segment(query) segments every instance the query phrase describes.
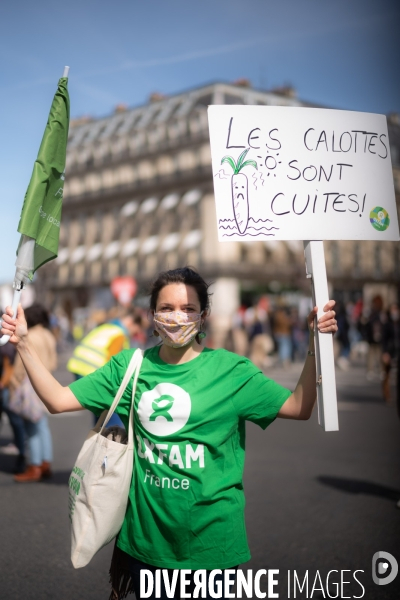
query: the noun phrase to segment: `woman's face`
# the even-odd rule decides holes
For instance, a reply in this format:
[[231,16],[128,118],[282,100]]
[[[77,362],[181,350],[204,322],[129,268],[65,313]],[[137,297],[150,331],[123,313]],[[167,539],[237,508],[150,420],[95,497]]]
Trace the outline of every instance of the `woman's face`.
[[159,292],[156,305],[156,312],[171,312],[178,311],[188,313],[201,313],[200,302],[196,290],[192,286],[181,283],[172,283],[163,287]]

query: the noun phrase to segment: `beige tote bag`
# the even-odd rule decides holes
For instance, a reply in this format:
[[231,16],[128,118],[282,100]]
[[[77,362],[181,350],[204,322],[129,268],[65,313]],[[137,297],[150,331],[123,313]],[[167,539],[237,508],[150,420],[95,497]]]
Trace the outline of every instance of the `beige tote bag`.
[[[103,412],[94,428],[90,432],[79,454],[69,480],[69,515],[71,523],[71,558],[74,568],[80,568],[87,565],[95,554],[119,533],[125,516],[132,476],[134,449],[134,399],[143,353],[138,348],[134,353],[117,394],[109,410]],[[102,436],[103,431],[116,408],[133,374],[132,402],[130,414],[127,444],[122,444]]]

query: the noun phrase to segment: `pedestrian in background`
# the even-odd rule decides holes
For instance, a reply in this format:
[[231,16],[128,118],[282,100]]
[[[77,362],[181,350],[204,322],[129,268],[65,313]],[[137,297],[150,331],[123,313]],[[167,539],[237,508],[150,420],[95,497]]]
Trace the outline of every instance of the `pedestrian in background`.
[[275,339],[278,347],[278,354],[281,365],[285,368],[290,366],[292,354],[292,323],[291,318],[286,308],[281,300],[273,315],[272,323],[273,333]]
[[13,372],[13,367],[16,355],[15,349],[10,343],[0,347],[0,380],[1,408],[3,413],[7,415],[13,434],[13,442],[8,444],[0,448],[1,454],[16,455],[16,462],[13,471],[16,474],[24,472],[26,467],[25,460],[25,431],[23,418],[19,415],[12,411],[9,405],[10,393],[9,388],[11,379]]
[[[20,483],[34,482],[51,477],[51,466],[53,454],[52,440],[48,422],[47,411],[36,394],[28,378],[21,357],[17,355],[12,376],[10,380],[10,408],[12,409],[13,399],[15,395],[23,389],[23,393],[29,396],[31,402],[37,402],[43,415],[35,422],[23,418],[29,456],[29,464],[23,473],[15,475],[14,480]],[[25,313],[28,329],[27,338],[31,347],[35,350],[41,361],[50,372],[54,371],[57,366],[56,340],[50,329],[49,313],[41,304],[34,304],[26,309]]]
[[250,326],[248,326],[250,348],[249,355],[250,360],[260,369],[265,370],[272,364],[269,355],[274,349],[274,343],[271,334],[271,327],[268,313],[269,303],[266,297],[261,297],[254,308],[252,321]]
[[384,304],[381,295],[375,295],[372,300],[370,312],[361,316],[360,323],[361,331],[368,345],[367,364],[367,378],[369,381],[380,380],[382,371],[382,350],[383,328],[384,324],[387,320],[387,316],[384,311]]
[[291,359],[293,363],[297,360],[303,361],[307,353],[308,335],[308,328],[306,319],[300,317],[299,310],[296,306],[291,308],[290,317],[292,325],[291,329],[292,351]]
[[393,365],[397,364],[399,355],[400,335],[400,313],[398,304],[394,303],[390,306],[386,320],[383,325],[382,336],[382,366],[383,370],[382,379],[382,391],[384,400],[388,403],[391,401],[390,376]]
[[[94,328],[89,334],[85,336],[77,346],[67,364],[67,370],[74,374],[76,380],[81,378],[94,372],[99,368],[103,366],[116,354],[131,347],[131,339],[140,335],[142,331],[142,319],[141,315],[137,309],[133,307],[125,309],[117,307],[117,310],[111,311],[112,317],[110,321]],[[109,426],[115,425],[120,426],[124,426],[118,415],[114,413],[109,422]],[[94,414],[95,423],[99,415]]]
[[111,357],[123,350],[129,349],[131,344],[131,338],[136,335],[141,329],[142,320],[140,313],[133,307],[128,309],[119,309],[119,314],[107,322],[96,327],[87,335],[80,342],[75,349],[72,356],[67,363],[67,370],[74,374],[76,379],[88,375],[108,362]]
[[350,326],[345,305],[341,301],[337,307],[336,315],[338,330],[335,338],[339,344],[339,355],[337,362],[338,367],[343,370],[348,370],[349,366],[350,366],[349,359],[351,349],[349,335]]

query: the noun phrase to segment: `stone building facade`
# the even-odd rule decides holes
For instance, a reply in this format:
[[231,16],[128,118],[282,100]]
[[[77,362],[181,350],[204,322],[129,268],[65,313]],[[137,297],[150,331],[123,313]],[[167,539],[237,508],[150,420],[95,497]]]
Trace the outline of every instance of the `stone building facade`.
[[[301,242],[286,242],[218,243],[217,239],[207,115],[207,106],[211,104],[235,104],[305,106],[290,89],[267,92],[253,89],[244,82],[236,84],[216,83],[170,97],[152,96],[147,105],[131,109],[119,106],[113,115],[99,119],[82,119],[72,123],[69,137],[59,258],[38,271],[36,290],[43,301],[68,306],[98,306],[107,302],[110,282],[117,275],[130,274],[136,277],[141,293],[159,270],[189,264],[195,266],[205,277],[214,281],[213,314],[222,322],[228,319],[239,303],[241,288],[267,289],[268,282],[276,280],[289,287],[308,290]],[[366,285],[385,284],[393,291],[400,281],[399,243],[352,242],[325,242],[327,270],[331,285],[338,291],[362,291]],[[393,115],[388,121],[397,201],[400,193],[400,124]]]

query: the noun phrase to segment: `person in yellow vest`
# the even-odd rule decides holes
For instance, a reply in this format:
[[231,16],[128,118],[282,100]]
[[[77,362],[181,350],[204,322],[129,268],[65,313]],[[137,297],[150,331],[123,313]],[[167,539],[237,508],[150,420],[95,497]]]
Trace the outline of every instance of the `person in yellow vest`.
[[[115,355],[123,350],[129,349],[131,338],[138,335],[142,327],[142,322],[141,315],[133,308],[123,309],[118,318],[94,328],[89,334],[84,337],[75,349],[72,356],[67,363],[67,370],[74,374],[76,379],[83,377],[92,373],[104,365]],[[122,422],[115,413],[109,421],[109,425],[116,425],[123,426]],[[99,415],[95,415],[96,419]]]

